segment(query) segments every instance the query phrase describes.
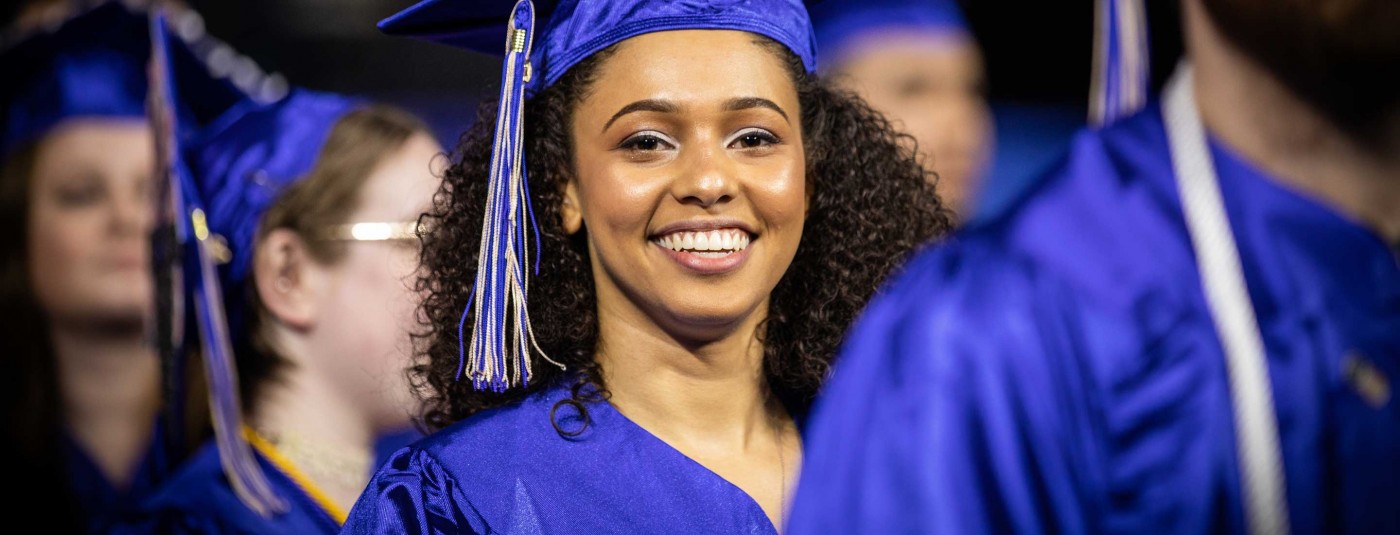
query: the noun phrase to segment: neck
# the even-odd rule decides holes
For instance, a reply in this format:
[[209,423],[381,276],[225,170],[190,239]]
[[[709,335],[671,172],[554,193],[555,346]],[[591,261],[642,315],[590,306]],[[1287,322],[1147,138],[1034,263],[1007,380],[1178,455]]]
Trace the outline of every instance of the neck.
[[286,372],[274,379],[269,379],[253,404],[254,410],[248,422],[305,476],[344,511],[348,511],[372,476],[376,432],[372,424],[358,412],[357,400],[345,398],[334,385],[335,378],[322,373],[323,367],[315,365],[313,348],[291,335],[276,336],[282,355],[290,361]]
[[780,411],[772,401],[763,370],[763,346],[756,336],[767,306],[761,308],[719,336],[699,342],[683,340],[670,334],[652,322],[612,308],[600,306],[598,356],[612,404],[636,423],[670,442],[679,442],[700,449],[746,447],[755,440],[771,436],[775,417]]
[[1400,243],[1400,116],[1393,117],[1381,143],[1360,144],[1226,40],[1197,0],[1183,2],[1187,50],[1194,70],[1196,99],[1205,125],[1212,135],[1273,178],[1317,200],[1379,234],[1388,244]]
[[159,358],[139,327],[128,329],[95,329],[84,326],[55,324],[51,332],[64,416],[69,433],[85,452],[92,457],[107,479],[121,490],[128,486],[150,443],[161,400]]

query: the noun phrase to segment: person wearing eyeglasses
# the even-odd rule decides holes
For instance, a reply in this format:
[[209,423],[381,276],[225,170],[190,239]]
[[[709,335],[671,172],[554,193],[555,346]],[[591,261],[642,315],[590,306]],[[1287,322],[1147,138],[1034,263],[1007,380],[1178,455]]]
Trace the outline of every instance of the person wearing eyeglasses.
[[[195,85],[175,71],[166,97],[175,116],[173,183],[185,192],[175,217],[191,239],[184,272],[212,394],[210,402],[217,435],[116,529],[121,532],[335,533],[376,467],[376,439],[413,424],[414,403],[406,373],[418,294],[412,279],[418,264],[418,218],[441,183],[429,166],[443,149],[422,120],[395,106],[295,87],[274,102],[216,95],[219,81]],[[205,122],[180,120],[179,111],[210,106],[213,100],[226,109],[217,119]],[[166,38],[171,56],[183,52]]]

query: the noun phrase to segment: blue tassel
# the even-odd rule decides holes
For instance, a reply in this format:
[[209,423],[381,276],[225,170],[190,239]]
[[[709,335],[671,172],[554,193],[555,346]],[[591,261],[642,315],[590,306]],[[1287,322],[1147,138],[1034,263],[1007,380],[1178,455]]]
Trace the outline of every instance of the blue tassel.
[[[563,365],[549,358],[535,343],[526,304],[531,274],[523,268],[530,265],[530,232],[525,228],[527,220],[533,232],[536,260],[534,271],[538,273],[539,235],[530,200],[523,150],[523,113],[526,87],[532,76],[529,58],[534,36],[534,8],[530,0],[519,0],[514,6],[508,30],[500,96],[478,261],[472,292],[459,324],[459,363],[457,378],[466,372],[475,389],[502,392],[512,387],[528,385],[531,373],[531,350],[536,351],[547,361],[563,369]],[[466,336],[465,327],[469,316],[474,318],[470,337]]]
[[[187,170],[181,164],[176,142],[175,99],[170,51],[171,44],[163,8],[152,11],[151,24],[152,57],[157,64],[153,70],[151,112],[160,150],[159,159],[168,179],[170,196],[177,219],[179,248],[185,249],[183,274],[193,295],[196,317],[210,389],[210,408],[221,462],[236,495],[254,511],[265,517],[288,510],[288,503],[275,493],[243,436],[243,427],[238,384],[216,268],[209,240],[211,236],[198,201],[192,197],[194,186]],[[184,296],[171,296],[182,301]]]
[[1150,75],[1149,37],[1143,0],[1097,0],[1096,5],[1095,51],[1093,68],[1089,122],[1097,126],[1104,126],[1138,111],[1146,104]]

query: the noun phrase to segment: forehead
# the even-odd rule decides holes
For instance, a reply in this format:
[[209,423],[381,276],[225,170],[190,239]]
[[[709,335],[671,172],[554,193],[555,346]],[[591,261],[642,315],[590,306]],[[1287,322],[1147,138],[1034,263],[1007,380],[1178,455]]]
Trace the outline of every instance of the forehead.
[[155,157],[153,135],[147,121],[134,118],[84,118],[68,119],[45,134],[37,146],[35,165],[39,172],[54,166],[70,167],[79,166],[101,168],[123,168],[137,166],[152,166]]
[[778,52],[782,48],[755,34],[731,30],[677,30],[645,34],[622,41],[600,66],[584,105],[628,103],[641,99],[665,99],[682,103],[719,102],[736,97],[758,97],[796,102],[796,91],[793,81]]
[[43,136],[40,143],[41,149],[58,148],[73,150],[92,149],[98,152],[107,152],[102,143],[109,142],[152,145],[152,133],[147,122],[140,118],[110,117],[76,117],[62,121]]
[[831,63],[834,71],[851,74],[897,76],[913,71],[935,71],[948,76],[976,76],[980,71],[980,56],[976,44],[971,40],[954,36],[934,36],[921,38],[897,36],[890,36],[883,39],[862,41],[861,46],[849,48]]
[[440,183],[439,173],[434,170],[434,165],[440,166],[442,162],[437,157],[443,150],[436,140],[423,133],[418,133],[406,140],[404,144],[384,154],[366,179],[359,196],[360,204],[354,214],[355,218],[392,221],[414,219],[431,204],[431,198]]

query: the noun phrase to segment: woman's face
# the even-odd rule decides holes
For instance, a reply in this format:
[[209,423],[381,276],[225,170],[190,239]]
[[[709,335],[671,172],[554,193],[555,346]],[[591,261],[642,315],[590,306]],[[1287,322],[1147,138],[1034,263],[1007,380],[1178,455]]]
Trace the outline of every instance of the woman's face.
[[[352,390],[344,397],[364,404],[361,413],[371,415],[374,424],[382,430],[407,425],[413,399],[404,375],[411,354],[410,329],[416,326],[415,313],[420,297],[414,289],[414,276],[419,263],[418,239],[347,242],[345,256],[326,268],[332,278],[319,310],[324,310],[318,343],[328,344],[329,354],[345,359],[334,366],[335,373],[344,374],[335,382]],[[428,209],[441,181],[429,166],[444,149],[427,134],[417,134],[379,162],[362,187],[359,207],[349,216],[348,223],[382,222],[415,222]]]
[[765,312],[769,295],[792,261],[802,235],[808,196],[799,104],[795,85],[778,56],[754,35],[739,31],[689,30],[645,34],[622,42],[600,67],[590,90],[575,110],[571,126],[576,174],[568,186],[563,211],[566,231],[586,228],[601,314],[652,323],[674,337],[695,342],[714,338]]
[[38,145],[31,180],[28,222],[28,267],[36,300],[53,322],[138,324],[152,310],[154,301],[149,242],[153,219],[150,188],[155,164],[151,130],[145,122],[97,119],[70,120],[51,131]]

